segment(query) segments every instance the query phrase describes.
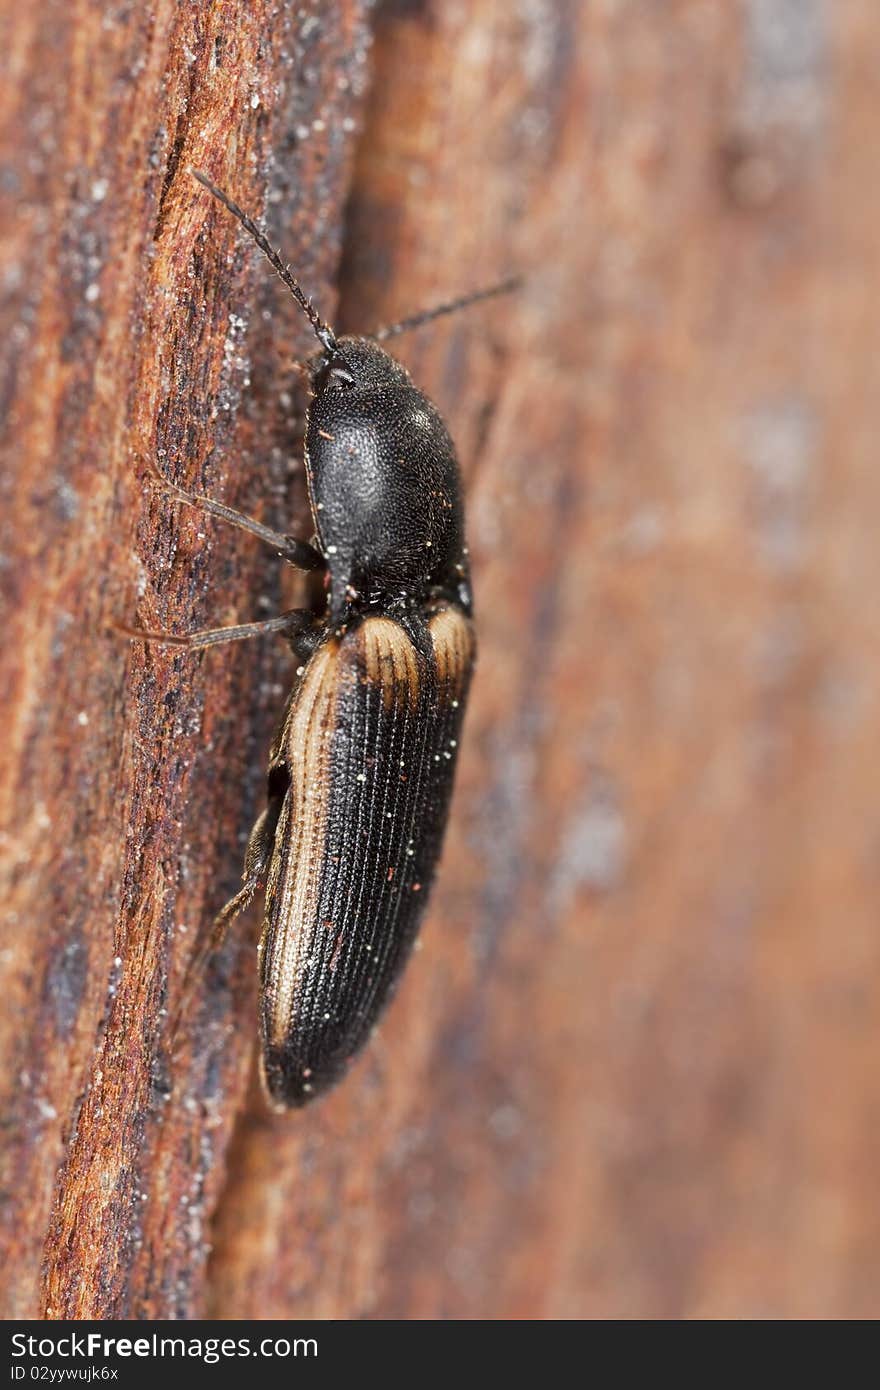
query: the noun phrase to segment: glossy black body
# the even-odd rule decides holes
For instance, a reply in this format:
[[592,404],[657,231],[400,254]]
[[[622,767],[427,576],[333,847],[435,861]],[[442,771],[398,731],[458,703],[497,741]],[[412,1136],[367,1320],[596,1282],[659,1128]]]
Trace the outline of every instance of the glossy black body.
[[379,330],[375,338],[335,337],[281,257],[248,214],[200,170],[192,174],[246,229],[303,311],[322,349],[308,362],[311,390],[305,437],[305,459],[314,530],[312,543],[279,533],[213,499],[189,493],[158,473],[154,476],[177,498],[256,536],[296,568],[324,571],[323,601],[318,608],[185,636],[127,628],[129,636],[196,649],[272,631],[287,635],[299,663],[298,677],[270,753],[266,807],[252,830],[246,853],[242,888],[219,914],[208,947],[220,943],[231,920],[265,889],[265,910],[259,950],[262,1073],[269,1101],[278,1108],[303,1105],[340,1078],[388,1002],[419,928],[442,845],[475,649],[459,470],[452,441],[438,410],[379,341],[515,287],[510,279]]
[[297,644],[310,650],[270,756],[268,809],[252,837],[251,863],[265,863],[266,903],[260,955],[263,1076],[269,1098],[278,1107],[302,1105],[341,1077],[390,998],[423,917],[442,844],[474,651],[460,481],[453,445],[439,412],[391,356],[370,340],[342,338],[336,351],[322,353],[310,363],[313,390],[306,425],[306,464],[317,548],[327,562],[327,609]]

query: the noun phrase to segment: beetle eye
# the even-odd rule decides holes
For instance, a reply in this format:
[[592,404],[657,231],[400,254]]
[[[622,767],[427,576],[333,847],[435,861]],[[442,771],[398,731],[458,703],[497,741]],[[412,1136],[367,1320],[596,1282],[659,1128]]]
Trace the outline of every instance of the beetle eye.
[[325,390],[331,384],[347,390],[355,385],[355,376],[344,362],[336,358],[320,364],[315,380],[315,387],[319,392]]

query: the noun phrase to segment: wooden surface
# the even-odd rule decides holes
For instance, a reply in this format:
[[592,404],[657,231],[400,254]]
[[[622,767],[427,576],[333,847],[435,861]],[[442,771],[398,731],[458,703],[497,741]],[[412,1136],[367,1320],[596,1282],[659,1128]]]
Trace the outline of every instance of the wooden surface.
[[[880,583],[876,296],[880,259],[877,71],[880,13],[865,0],[700,0],[415,2],[114,7],[53,0],[31,13],[7,2],[3,43],[13,69],[1,92],[4,302],[2,499],[2,948],[3,1303],[6,1316],[800,1317],[880,1315],[877,1086],[880,641],[872,601]],[[142,460],[280,525],[306,530],[290,362],[308,343],[294,305],[186,173],[197,163],[266,218],[323,313],[362,330],[520,267],[526,291],[401,340],[401,355],[450,420],[467,479],[481,652],[444,865],[419,952],[380,1034],[341,1089],[303,1114],[269,1117],[253,1080],[255,921],[244,922],[203,984],[172,1059],[167,1026],[196,937],[235,885],[289,663],[278,642],[188,656],[125,645],[110,625],[130,619],[177,629],[257,615],[282,603],[282,578],[257,545],[157,496]]]

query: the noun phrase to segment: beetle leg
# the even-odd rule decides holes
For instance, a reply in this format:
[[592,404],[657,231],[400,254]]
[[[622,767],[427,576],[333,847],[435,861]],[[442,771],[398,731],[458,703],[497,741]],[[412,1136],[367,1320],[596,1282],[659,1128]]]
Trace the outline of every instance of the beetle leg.
[[314,616],[310,610],[298,609],[275,617],[246,624],[200,630],[190,634],[177,635],[168,632],[139,629],[117,624],[118,630],[131,638],[149,643],[198,649],[214,645],[248,639],[271,632],[282,632],[294,639],[303,626],[312,622]]
[[152,478],[180,501],[195,507],[259,538],[284,559],[297,568],[308,571],[326,568],[325,558],[311,545],[304,541],[275,531],[243,513],[203,495],[189,492],[175,484],[162,473],[152,461],[146,460]]
[[224,942],[229,926],[238,915],[249,907],[258,890],[263,886],[274,848],[275,831],[283,799],[283,795],[272,799],[253,827],[247,844],[242,887],[223,908],[215,919],[211,930],[187,968],[181,998],[175,1013],[171,1032],[173,1049],[176,1043],[181,1022],[208,961]]
[[231,921],[248,907],[265,880],[274,847],[275,832],[283,797],[273,798],[257,820],[251,832],[246,850],[243,879],[243,886],[224,907],[215,919],[208,947],[210,952],[220,947]]

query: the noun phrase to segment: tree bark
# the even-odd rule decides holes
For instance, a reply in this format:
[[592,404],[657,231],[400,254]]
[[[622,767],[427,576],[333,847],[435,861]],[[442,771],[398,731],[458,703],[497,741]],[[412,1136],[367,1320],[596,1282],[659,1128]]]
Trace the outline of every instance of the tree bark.
[[[117,7],[51,0],[33,13],[7,7],[2,112],[4,337],[3,616],[3,1008],[0,1026],[5,1316],[86,1317],[874,1317],[880,1313],[874,1084],[880,986],[875,904],[880,643],[869,605],[879,582],[875,288],[880,270],[875,75],[880,15],[858,0],[740,0],[739,4],[477,0]],[[158,491],[147,468],[307,536],[292,359],[311,350],[306,323],[228,217],[191,178],[200,166],[266,221],[323,314],[344,329],[369,329],[519,268],[525,290],[401,338],[398,353],[450,422],[465,474],[481,649],[446,850],[419,952],[377,1037],[340,1089],[300,1114],[269,1116],[254,1080],[256,917],[239,924],[169,1039],[193,946],[234,888],[291,662],[272,641],[192,655],[125,642],[114,622],[186,630],[289,607],[272,556]]]
[[4,762],[8,930],[3,1031],[8,1313],[68,1317],[188,1316],[202,1306],[211,1217],[224,1183],[226,1149],[246,1079],[254,1031],[253,932],[237,932],[207,988],[197,991],[172,1058],[169,1022],[195,942],[237,883],[245,833],[261,798],[268,739],[283,698],[284,654],[263,643],[201,655],[126,642],[114,622],[177,630],[259,616],[280,602],[278,566],[255,544],[174,502],[149,479],[148,460],[185,484],[289,528],[300,467],[290,400],[293,356],[312,347],[302,317],[188,169],[201,166],[255,212],[265,206],[272,233],[296,252],[298,272],[330,316],[353,134],[367,75],[366,6],[256,4],[120,7],[51,2],[30,13],[18,6],[7,18],[16,79],[5,86],[4,154],[10,192],[6,269],[15,303],[5,347],[8,447],[4,472],[6,744]]

